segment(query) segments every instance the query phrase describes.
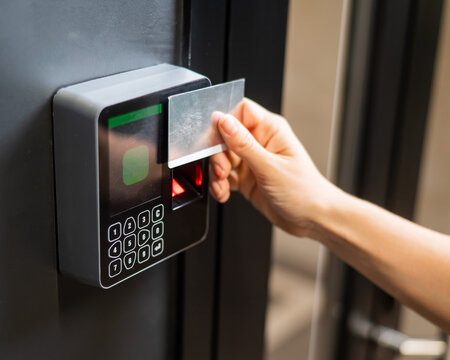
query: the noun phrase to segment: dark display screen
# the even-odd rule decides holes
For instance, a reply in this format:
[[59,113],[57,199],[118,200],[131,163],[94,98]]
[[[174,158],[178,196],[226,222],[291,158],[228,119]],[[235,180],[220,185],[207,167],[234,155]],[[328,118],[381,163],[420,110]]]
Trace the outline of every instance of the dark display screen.
[[162,118],[162,104],[158,104],[109,118],[107,122],[108,130],[108,154],[109,202],[110,217],[123,211],[154,199],[161,195],[162,181],[162,166],[159,160],[159,147],[158,139],[160,138]]

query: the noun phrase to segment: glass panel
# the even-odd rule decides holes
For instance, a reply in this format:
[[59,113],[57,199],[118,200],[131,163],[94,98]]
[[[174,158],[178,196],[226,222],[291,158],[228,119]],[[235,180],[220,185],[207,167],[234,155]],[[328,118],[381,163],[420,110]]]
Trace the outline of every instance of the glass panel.
[[[283,113],[321,171],[326,173],[330,135],[341,16],[342,1],[322,2],[311,0],[290,1],[289,10],[283,101]],[[315,277],[318,257],[319,245],[311,240],[295,238],[278,229],[274,230],[274,259],[270,281],[270,301],[266,326],[267,360],[306,359],[307,355],[314,300]]]

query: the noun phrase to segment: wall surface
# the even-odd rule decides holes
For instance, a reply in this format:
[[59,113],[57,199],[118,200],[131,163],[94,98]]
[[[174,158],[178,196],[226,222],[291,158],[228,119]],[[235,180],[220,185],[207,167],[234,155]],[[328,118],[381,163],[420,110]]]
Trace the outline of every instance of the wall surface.
[[[99,0],[21,1],[7,0],[2,2],[0,21],[0,185],[0,359],[57,359],[84,358],[135,359],[145,357],[156,359],[167,359],[170,355],[168,341],[173,308],[169,300],[167,283],[171,267],[170,262],[148,271],[120,286],[108,291],[88,287],[59,276],[57,270],[54,194],[52,159],[52,96],[59,87],[97,77],[165,62],[176,62],[178,58],[177,37],[179,10],[175,1],[153,0],[136,0],[131,2]],[[83,213],[78,220],[83,222]]]

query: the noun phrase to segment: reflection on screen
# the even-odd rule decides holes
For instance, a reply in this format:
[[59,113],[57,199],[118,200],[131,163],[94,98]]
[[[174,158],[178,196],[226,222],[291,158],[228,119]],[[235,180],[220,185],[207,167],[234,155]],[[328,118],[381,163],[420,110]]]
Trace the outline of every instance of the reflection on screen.
[[150,150],[148,146],[144,144],[128,149],[123,156],[122,165],[122,179],[124,184],[128,186],[135,184],[146,179],[149,173],[149,152]]

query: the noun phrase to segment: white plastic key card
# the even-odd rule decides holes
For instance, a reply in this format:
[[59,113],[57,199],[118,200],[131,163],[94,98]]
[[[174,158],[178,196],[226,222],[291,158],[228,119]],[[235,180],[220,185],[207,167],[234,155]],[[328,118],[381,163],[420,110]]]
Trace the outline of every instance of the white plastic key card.
[[245,79],[240,79],[233,81],[172,96],[169,97],[168,111],[169,143],[168,156],[169,156],[168,167],[173,168],[220,152],[226,150],[226,145],[223,143],[216,126],[211,120],[211,116],[214,111],[220,111],[226,113],[232,113],[235,108],[242,100],[244,96],[244,91]]

